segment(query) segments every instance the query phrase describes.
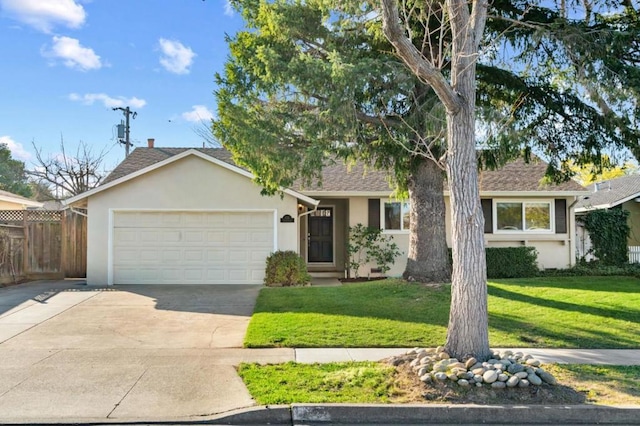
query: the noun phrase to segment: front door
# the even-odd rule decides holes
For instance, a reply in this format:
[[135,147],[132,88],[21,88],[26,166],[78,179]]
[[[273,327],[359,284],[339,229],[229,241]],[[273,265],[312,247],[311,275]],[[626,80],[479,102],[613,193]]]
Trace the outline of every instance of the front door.
[[333,256],[333,207],[320,207],[308,216],[308,261],[318,263],[331,263],[334,261]]

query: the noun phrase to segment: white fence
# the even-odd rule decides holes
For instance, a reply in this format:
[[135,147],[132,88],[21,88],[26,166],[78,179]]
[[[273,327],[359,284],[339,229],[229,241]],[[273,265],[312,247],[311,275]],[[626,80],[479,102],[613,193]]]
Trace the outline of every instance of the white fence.
[[640,246],[630,246],[629,245],[628,250],[629,263],[640,263]]

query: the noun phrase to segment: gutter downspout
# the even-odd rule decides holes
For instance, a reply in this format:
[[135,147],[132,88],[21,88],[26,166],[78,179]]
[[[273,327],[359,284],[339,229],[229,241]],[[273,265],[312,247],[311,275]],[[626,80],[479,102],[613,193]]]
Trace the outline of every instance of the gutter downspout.
[[69,209],[74,213],[88,218],[88,216],[87,214],[74,209],[74,208],[70,206]]

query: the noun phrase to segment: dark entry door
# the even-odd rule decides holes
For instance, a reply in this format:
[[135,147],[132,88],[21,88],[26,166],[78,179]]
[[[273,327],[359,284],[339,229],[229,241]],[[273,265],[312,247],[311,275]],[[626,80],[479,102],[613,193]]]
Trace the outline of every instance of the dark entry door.
[[333,208],[329,207],[321,207],[309,215],[308,222],[308,261],[312,262],[333,263]]

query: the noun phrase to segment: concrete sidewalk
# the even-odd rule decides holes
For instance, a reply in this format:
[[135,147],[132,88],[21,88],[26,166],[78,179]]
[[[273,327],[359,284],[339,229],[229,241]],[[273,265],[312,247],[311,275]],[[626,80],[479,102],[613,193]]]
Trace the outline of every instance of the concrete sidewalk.
[[[530,348],[508,348],[513,351],[519,351],[533,356],[543,363],[561,363],[615,365],[640,365],[640,350],[636,349],[552,349]],[[300,348],[295,350],[295,361],[302,363],[320,363],[354,361],[376,361],[393,356],[402,354],[412,348]],[[491,348],[499,351],[507,348]]]

